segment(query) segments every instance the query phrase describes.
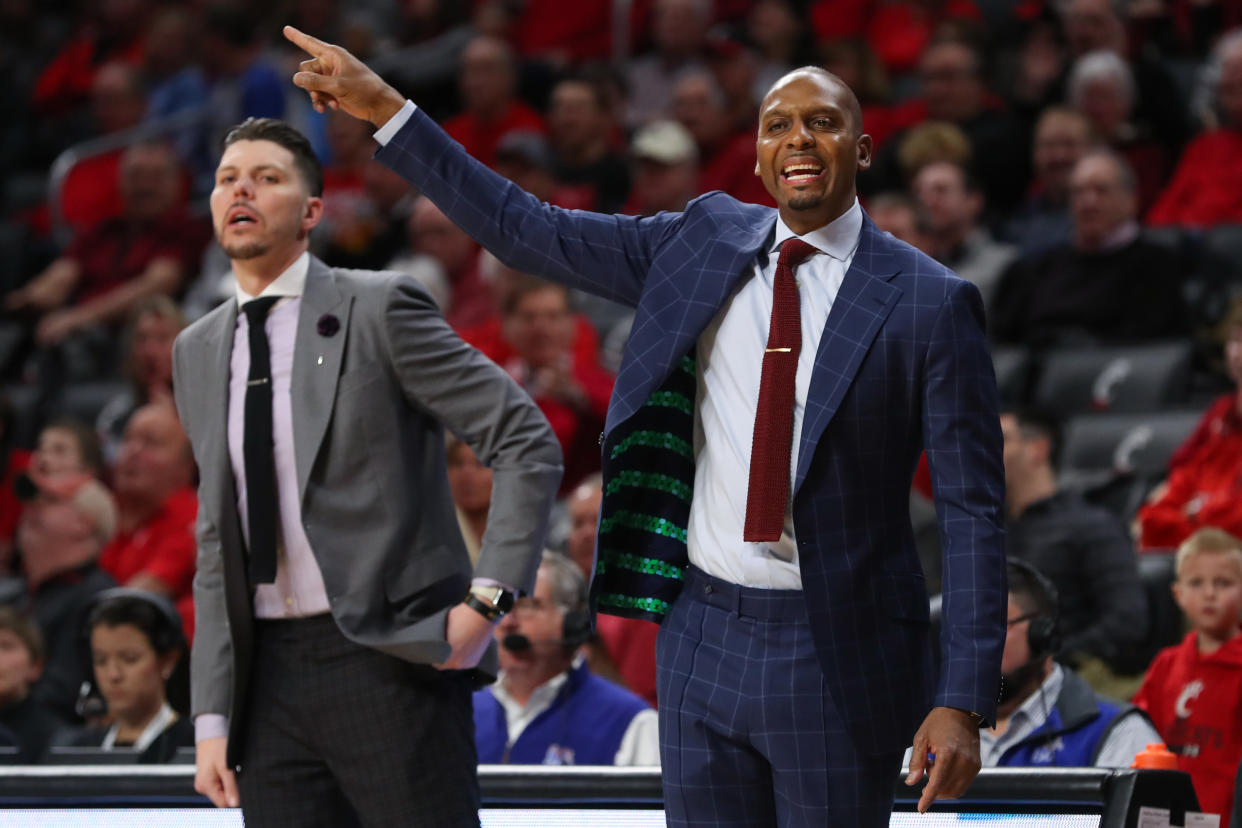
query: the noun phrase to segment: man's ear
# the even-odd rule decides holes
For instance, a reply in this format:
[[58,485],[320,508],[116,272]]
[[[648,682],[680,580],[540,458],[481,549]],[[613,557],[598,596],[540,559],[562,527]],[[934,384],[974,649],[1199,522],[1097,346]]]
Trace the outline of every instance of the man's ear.
[[870,135],[865,133],[858,137],[857,145],[858,153],[858,162],[857,166],[859,170],[865,170],[869,168],[872,162],[873,152],[873,140]]
[[312,229],[322,220],[323,214],[323,198],[311,196],[307,199],[305,211],[302,221],[302,229],[304,233],[308,233]]

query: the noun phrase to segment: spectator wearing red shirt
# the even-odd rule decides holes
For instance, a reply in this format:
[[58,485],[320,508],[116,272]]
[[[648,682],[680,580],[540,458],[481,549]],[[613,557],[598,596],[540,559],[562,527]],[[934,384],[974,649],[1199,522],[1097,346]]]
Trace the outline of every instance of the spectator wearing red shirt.
[[733,129],[724,94],[713,74],[707,70],[689,70],[680,77],[673,89],[673,115],[693,136],[698,150],[699,164],[699,192],[721,190],[744,202],[776,206],[756,172],[755,131],[738,132]]
[[193,614],[191,586],[196,564],[194,525],[198,502],[193,488],[194,466],[190,445],[170,402],[155,402],[139,409],[129,420],[113,474],[118,506],[117,533],[101,552],[99,565],[121,584],[163,595],[176,604],[187,630],[192,632]]
[[1174,597],[1193,627],[1181,644],[1164,649],[1154,660],[1133,702],[1148,713],[1170,749],[1178,755],[1178,767],[1190,775],[1203,812],[1220,814],[1220,825],[1228,825],[1234,802],[1234,780],[1242,755],[1242,622],[1242,541],[1219,529],[1201,529],[1179,547],[1176,562],[1177,578],[1173,586]]
[[464,111],[443,124],[445,131],[465,147],[472,156],[488,166],[494,165],[496,146],[506,133],[516,130],[543,131],[543,121],[538,113],[519,99],[516,94],[518,77],[517,58],[507,43],[495,37],[484,35],[473,38],[463,51],[459,79]]
[[11,292],[5,300],[6,308],[39,317],[35,337],[42,346],[56,345],[72,335],[98,325],[110,325],[124,319],[138,301],[153,294],[175,294],[196,270],[199,258],[209,236],[208,226],[186,215],[184,184],[179,161],[172,149],[162,143],[135,144],[125,152],[120,165],[119,184],[125,211],[121,216],[101,222],[77,235],[65,253],[20,289]]
[[1211,526],[1242,537],[1242,305],[1235,305],[1227,320],[1228,338],[1225,345],[1226,368],[1238,389],[1217,399],[1204,415],[1194,432],[1173,455],[1166,485],[1155,498],[1140,509],[1137,516],[1140,547],[1145,549],[1177,547],[1198,529]]
[[588,474],[601,468],[597,437],[602,431],[614,378],[593,359],[583,359],[574,346],[576,324],[570,307],[568,289],[528,276],[512,289],[502,309],[502,331],[514,354],[502,367],[529,393],[549,421],[562,447],[565,467],[560,493],[568,493]]
[[1148,214],[1147,223],[1151,225],[1173,225],[1207,227],[1223,224],[1242,224],[1242,164],[1237,163],[1242,156],[1242,28],[1224,35],[1215,49],[1213,59],[1217,77],[1214,95],[1220,125],[1201,134],[1186,147],[1171,180]]

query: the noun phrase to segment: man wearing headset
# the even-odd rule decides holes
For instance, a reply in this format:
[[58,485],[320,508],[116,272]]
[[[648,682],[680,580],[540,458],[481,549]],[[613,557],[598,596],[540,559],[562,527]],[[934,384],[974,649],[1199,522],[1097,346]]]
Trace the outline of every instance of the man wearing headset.
[[1147,744],[1162,741],[1146,715],[1135,707],[1096,694],[1078,674],[1053,660],[1060,650],[1058,598],[1052,582],[1037,569],[1024,562],[1011,558],[1008,564],[1008,601],[1007,634],[1002,660],[1003,681],[995,728],[980,731],[982,766],[1063,766],[1128,767]]
[[657,714],[636,694],[591,673],[578,649],[591,636],[584,574],[572,560],[558,553],[545,550],[532,594],[518,599],[496,628],[501,672],[496,683],[474,693],[475,738],[480,763],[572,765],[659,765]]

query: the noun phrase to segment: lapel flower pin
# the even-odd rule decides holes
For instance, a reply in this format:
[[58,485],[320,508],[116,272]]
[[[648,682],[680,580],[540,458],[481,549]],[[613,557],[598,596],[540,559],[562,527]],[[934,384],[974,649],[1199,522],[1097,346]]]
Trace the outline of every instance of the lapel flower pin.
[[324,337],[333,337],[340,329],[340,324],[339,320],[335,315],[329,314],[325,314],[317,320],[317,330],[318,334]]

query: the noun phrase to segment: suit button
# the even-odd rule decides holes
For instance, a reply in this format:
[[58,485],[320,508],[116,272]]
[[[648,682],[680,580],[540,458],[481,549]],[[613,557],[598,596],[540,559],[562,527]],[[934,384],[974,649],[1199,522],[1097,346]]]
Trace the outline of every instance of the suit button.
[[713,594],[713,589],[712,585],[708,584],[704,586],[704,594]]

